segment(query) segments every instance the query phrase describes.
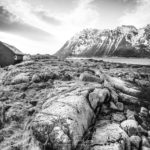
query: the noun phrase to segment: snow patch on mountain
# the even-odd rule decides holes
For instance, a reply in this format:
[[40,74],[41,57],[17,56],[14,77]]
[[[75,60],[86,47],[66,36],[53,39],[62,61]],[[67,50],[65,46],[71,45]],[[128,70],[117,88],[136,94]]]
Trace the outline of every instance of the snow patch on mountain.
[[117,27],[117,28],[113,30],[107,30],[89,29],[85,29],[74,36],[68,41],[65,44],[56,54],[58,56],[65,56],[63,57],[72,56],[89,56],[87,57],[94,56],[109,56],[136,57],[150,57],[150,25],[147,25],[145,28],[137,29],[133,26],[126,26]]

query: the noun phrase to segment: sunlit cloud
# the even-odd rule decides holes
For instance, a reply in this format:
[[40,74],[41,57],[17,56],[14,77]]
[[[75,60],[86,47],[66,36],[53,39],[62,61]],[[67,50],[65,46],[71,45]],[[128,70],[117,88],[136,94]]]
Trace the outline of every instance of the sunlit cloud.
[[40,17],[38,18],[45,22],[49,24],[51,24],[55,26],[57,25],[61,25],[61,23],[59,19],[58,21],[55,17],[51,16],[46,12],[42,10],[37,11],[39,10],[35,11],[33,11],[34,14],[38,17]]
[[53,13],[47,10],[46,11],[44,7],[39,7],[34,9],[34,6],[30,5],[30,4],[23,0],[13,0],[13,4],[8,0],[4,0],[0,2],[0,4],[7,10],[12,14],[14,15],[15,22],[18,22],[26,24],[43,31],[54,36],[54,38],[58,40],[59,42],[63,43],[77,32],[78,32],[84,28],[92,28],[93,26],[98,27],[99,25],[100,16],[98,12],[96,12],[92,6],[91,7],[90,3],[95,0],[83,0],[85,1],[79,0],[77,2],[77,7],[70,13],[63,12],[57,13]]
[[[9,43],[10,38],[5,35],[10,34],[13,38],[18,40],[11,40],[15,43],[10,42],[15,46],[18,46],[18,44],[19,38],[21,38],[22,47],[19,45],[26,53],[30,47],[32,53],[43,53],[43,48],[45,49],[45,53],[47,52],[52,53],[56,52],[66,41],[71,38],[74,34],[79,32],[85,28],[99,28],[97,29],[113,28],[119,25],[126,24],[132,24],[138,26],[142,26],[149,22],[150,18],[149,10],[150,4],[149,0],[60,0],[31,0],[13,0],[13,4],[11,0],[0,0],[0,31],[4,33],[0,35],[0,40],[7,39],[8,43]],[[139,3],[135,7],[133,1]],[[123,16],[121,15],[125,12]]]
[[135,9],[131,11],[126,11],[124,15],[124,17],[123,15],[120,19],[120,25],[124,24],[125,25],[133,25],[137,27],[143,27],[147,25],[148,24],[150,24],[150,0],[137,0],[137,4],[138,4],[136,8],[137,9]]

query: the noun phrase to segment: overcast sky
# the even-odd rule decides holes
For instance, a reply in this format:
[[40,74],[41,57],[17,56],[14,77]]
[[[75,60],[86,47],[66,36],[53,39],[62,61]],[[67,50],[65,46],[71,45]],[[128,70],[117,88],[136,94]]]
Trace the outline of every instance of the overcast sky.
[[138,28],[146,26],[146,24],[150,24],[150,0],[0,0],[0,41],[6,42],[15,46],[21,50],[25,53],[35,54],[40,53],[44,54],[45,53],[53,54],[64,44],[66,40],[70,39],[74,34],[86,28],[96,28],[101,29],[114,28],[121,25],[133,25]]

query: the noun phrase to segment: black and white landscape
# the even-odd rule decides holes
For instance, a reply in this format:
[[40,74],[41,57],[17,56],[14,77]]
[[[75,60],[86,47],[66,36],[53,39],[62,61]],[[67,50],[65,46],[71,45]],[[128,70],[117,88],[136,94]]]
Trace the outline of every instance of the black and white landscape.
[[123,57],[136,57],[140,58],[141,57],[145,57],[150,58],[150,25],[147,25],[146,27],[138,29],[136,27],[132,26],[125,26],[117,27],[116,29],[112,30],[107,30],[89,29],[85,29],[78,34],[74,36],[64,44],[64,45],[56,54],[56,56],[63,57],[73,56],[94,57],[99,57],[106,56],[110,57],[114,56]]
[[150,13],[150,0],[31,0],[1,0],[0,3],[0,150],[150,150]]

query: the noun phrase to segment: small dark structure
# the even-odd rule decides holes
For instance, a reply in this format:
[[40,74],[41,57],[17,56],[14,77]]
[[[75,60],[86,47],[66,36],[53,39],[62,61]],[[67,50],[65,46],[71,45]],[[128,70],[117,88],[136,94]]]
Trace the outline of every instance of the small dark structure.
[[0,41],[0,66],[3,67],[10,65],[11,65],[21,62],[23,59],[24,54],[19,50],[13,46],[10,45]]

